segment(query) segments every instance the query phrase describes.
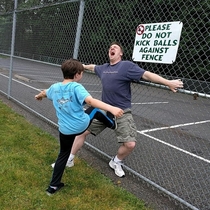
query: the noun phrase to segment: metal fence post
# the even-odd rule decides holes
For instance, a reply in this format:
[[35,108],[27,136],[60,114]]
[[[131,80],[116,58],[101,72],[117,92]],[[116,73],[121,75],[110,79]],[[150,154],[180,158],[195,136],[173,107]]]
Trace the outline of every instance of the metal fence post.
[[9,80],[8,87],[8,99],[10,98],[11,90],[12,77],[13,65],[14,48],[15,42],[15,38],[16,22],[16,15],[17,3],[18,5],[17,1],[19,0],[15,0],[14,3],[13,19],[12,37],[11,43],[11,47],[10,62]]
[[73,58],[77,59],[78,55],[79,46],[80,40],[81,31],[82,27],[82,23],[84,14],[84,8],[85,4],[84,0],[81,0],[80,3],[79,13],[78,20],[76,35],[75,40],[75,44],[74,49]]

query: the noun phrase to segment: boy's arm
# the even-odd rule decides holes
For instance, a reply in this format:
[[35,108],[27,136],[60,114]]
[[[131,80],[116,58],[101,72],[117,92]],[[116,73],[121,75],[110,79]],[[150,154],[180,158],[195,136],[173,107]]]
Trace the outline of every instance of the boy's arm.
[[93,64],[89,64],[87,65],[83,64],[84,69],[86,69],[94,72],[95,66],[97,65]]
[[46,92],[46,90],[44,90],[39,93],[40,94],[35,95],[35,99],[38,100],[43,100],[41,99],[47,97]]
[[123,114],[124,113],[123,110],[117,107],[112,106],[101,101],[97,99],[93,98],[91,97],[93,96],[89,96],[85,98],[85,102],[89,105],[103,110],[111,112],[112,114],[118,117],[121,117]]

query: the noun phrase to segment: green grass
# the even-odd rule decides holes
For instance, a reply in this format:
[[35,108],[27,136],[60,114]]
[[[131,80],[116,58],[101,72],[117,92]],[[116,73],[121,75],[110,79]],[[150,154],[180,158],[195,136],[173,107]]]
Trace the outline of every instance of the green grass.
[[133,195],[122,188],[113,184],[112,181],[91,167],[81,159],[76,158],[76,167],[65,170],[62,181],[67,185],[60,191],[53,196],[49,196],[44,192],[50,182],[52,171],[50,165],[55,159],[57,155],[59,147],[57,139],[26,121],[23,116],[19,115],[13,111],[7,106],[0,101],[0,184],[0,205],[2,210],[89,210],[149,210],[144,203]]
[[0,58],[8,58],[9,56],[4,55],[0,54]]

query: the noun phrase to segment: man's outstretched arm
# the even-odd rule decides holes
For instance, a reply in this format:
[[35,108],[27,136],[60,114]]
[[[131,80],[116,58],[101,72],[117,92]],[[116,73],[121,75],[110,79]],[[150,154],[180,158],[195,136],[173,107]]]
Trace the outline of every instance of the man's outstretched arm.
[[156,83],[162,84],[167,86],[172,90],[170,91],[177,92],[177,89],[182,88],[183,88],[183,83],[180,79],[174,80],[169,80],[162,77],[154,73],[147,71],[146,70],[142,77],[144,79],[148,81],[150,81]]
[[94,72],[95,66],[97,65],[93,64],[89,64],[87,65],[83,64],[83,67],[86,69]]

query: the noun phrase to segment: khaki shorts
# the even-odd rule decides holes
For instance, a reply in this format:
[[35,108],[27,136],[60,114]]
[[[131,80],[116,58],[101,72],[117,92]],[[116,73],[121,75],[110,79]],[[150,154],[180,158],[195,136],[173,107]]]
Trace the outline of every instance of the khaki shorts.
[[[124,112],[123,116],[119,118],[117,118],[117,129],[113,131],[115,131],[117,137],[118,143],[131,142],[136,141],[137,133],[137,131],[135,123],[131,113],[130,109],[125,109]],[[97,135],[103,131],[106,127],[103,123],[99,121],[94,119],[90,125],[87,130],[92,134],[96,136]]]

